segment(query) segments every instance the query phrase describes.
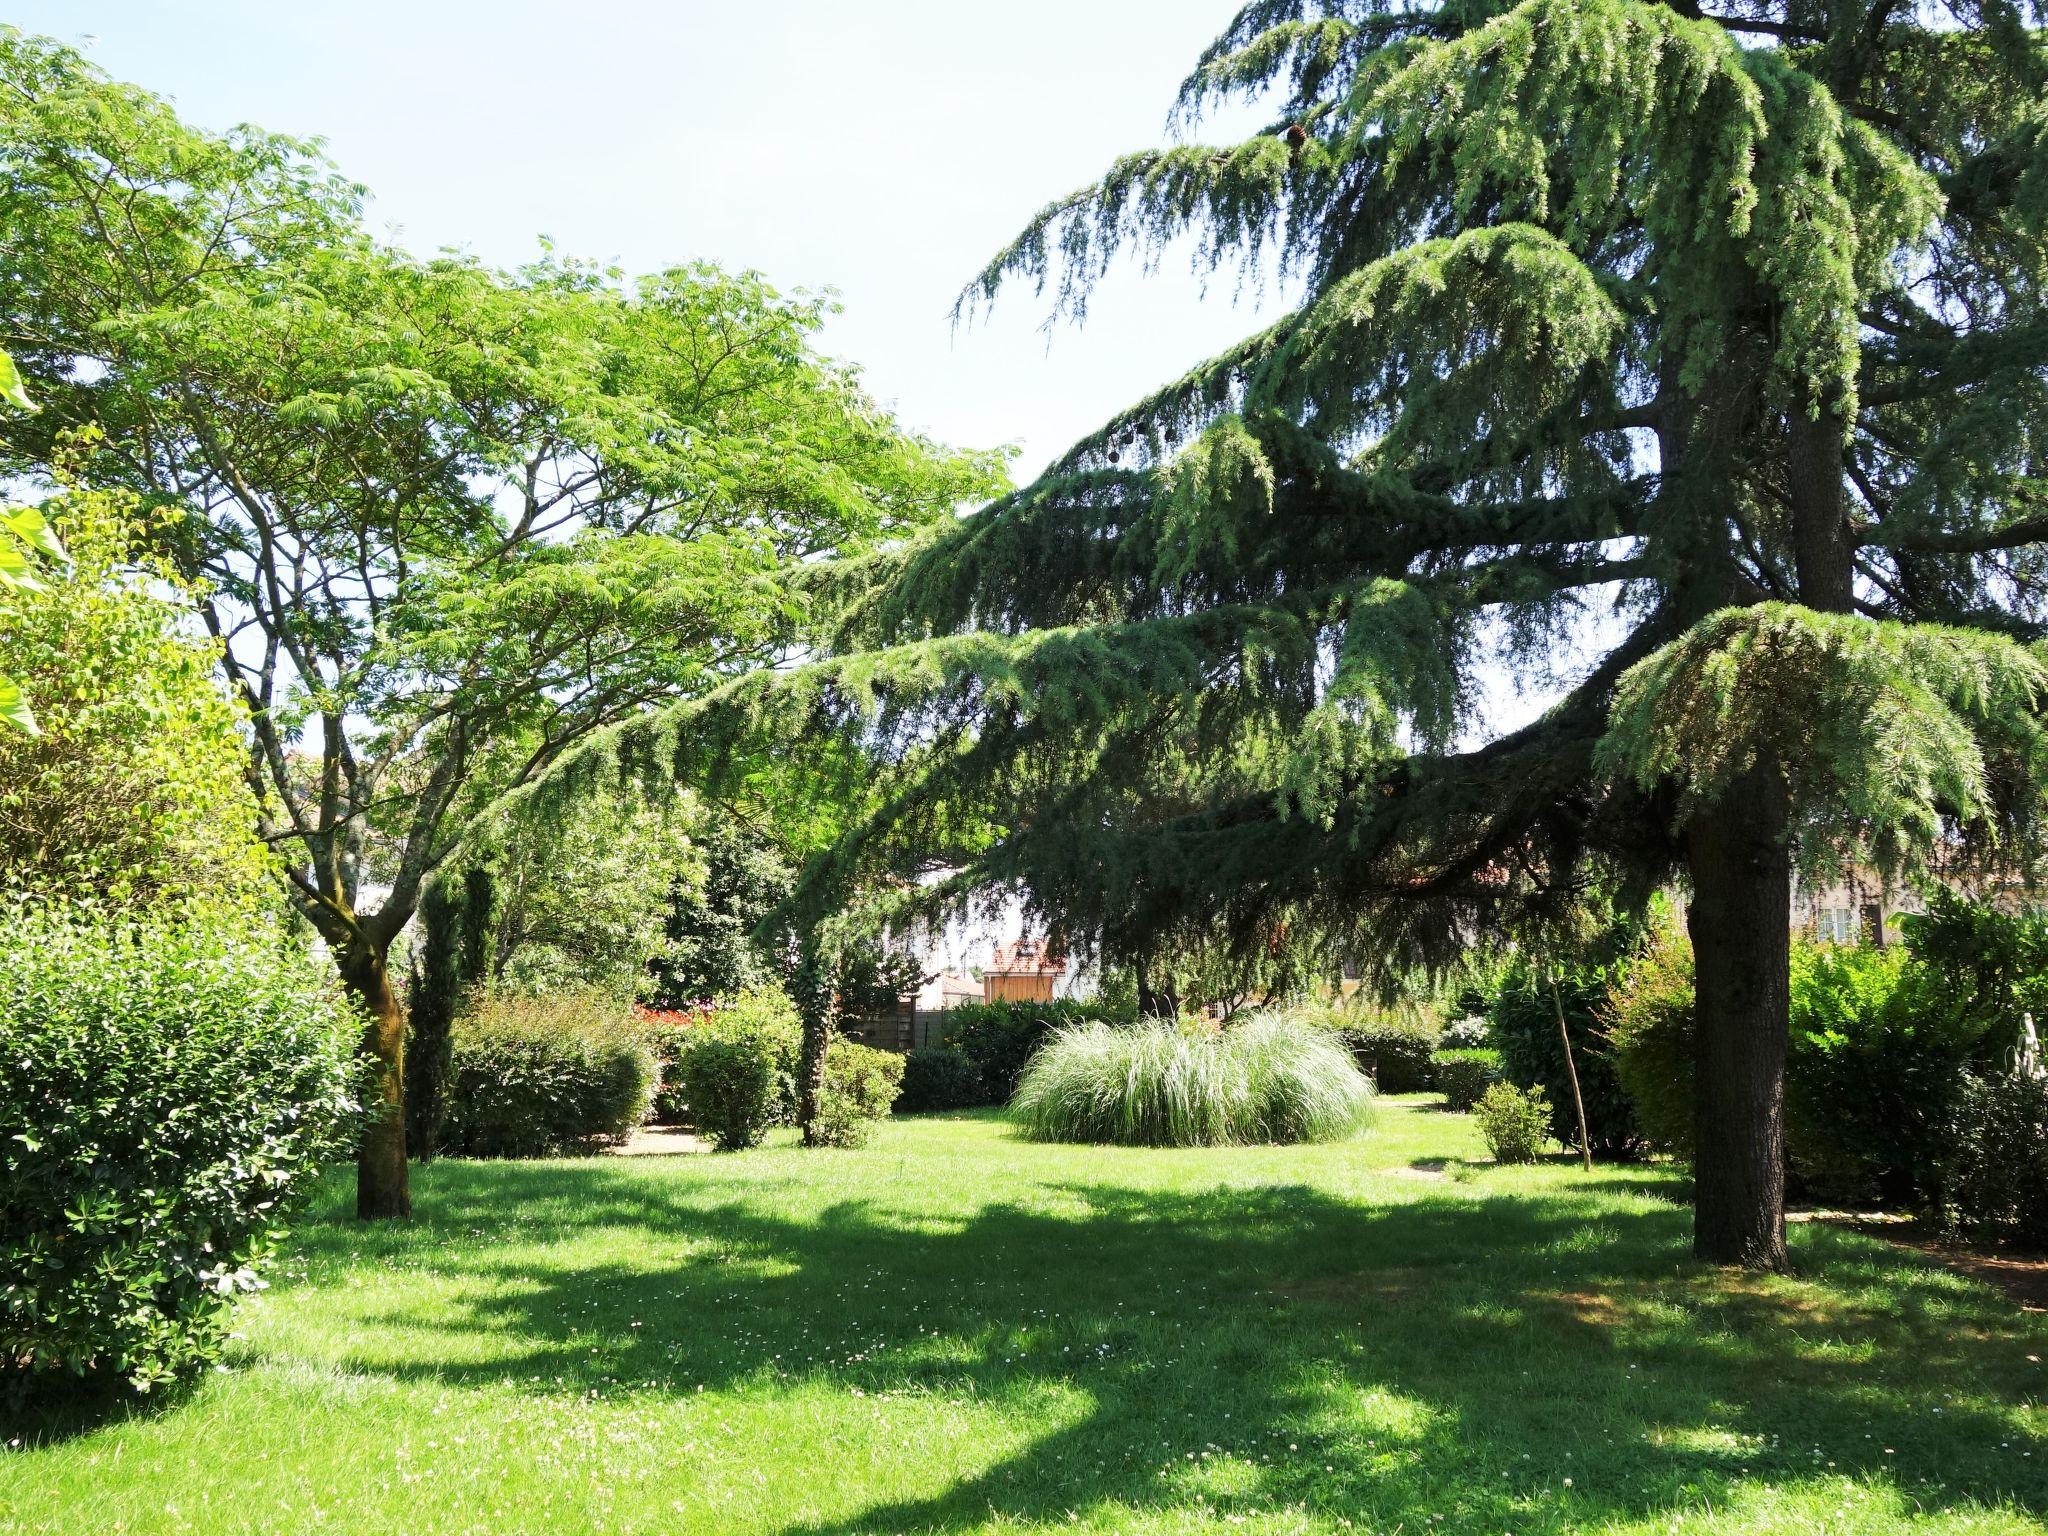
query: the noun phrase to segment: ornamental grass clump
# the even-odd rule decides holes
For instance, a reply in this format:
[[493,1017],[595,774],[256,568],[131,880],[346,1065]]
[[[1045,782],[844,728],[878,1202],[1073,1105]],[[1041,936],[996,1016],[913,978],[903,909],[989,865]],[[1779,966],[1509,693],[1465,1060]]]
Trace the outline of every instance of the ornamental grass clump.
[[1026,1066],[1012,1104],[1024,1132],[1034,1140],[1177,1147],[1291,1143],[1340,1139],[1361,1129],[1369,1119],[1373,1090],[1342,1041],[1330,1032],[1282,1016],[1261,1015],[1241,1024],[1219,1027],[1200,1021],[1150,1022],[1118,1027],[1092,1023],[1057,1031]]

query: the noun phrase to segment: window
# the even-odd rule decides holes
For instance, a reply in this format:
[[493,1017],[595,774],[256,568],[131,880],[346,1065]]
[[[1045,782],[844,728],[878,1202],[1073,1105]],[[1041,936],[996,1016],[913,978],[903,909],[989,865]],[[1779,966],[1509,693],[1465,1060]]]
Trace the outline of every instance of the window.
[[1846,906],[1830,906],[1817,909],[1817,937],[1824,942],[1846,945],[1856,942],[1856,925],[1854,909]]

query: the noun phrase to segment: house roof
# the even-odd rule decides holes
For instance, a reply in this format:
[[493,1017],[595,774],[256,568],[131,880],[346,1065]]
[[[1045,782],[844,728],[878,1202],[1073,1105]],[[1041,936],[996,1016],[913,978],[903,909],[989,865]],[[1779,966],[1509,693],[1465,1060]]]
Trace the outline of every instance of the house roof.
[[1039,940],[1021,939],[1009,942],[999,942],[995,945],[993,961],[987,968],[987,975],[1061,975],[1066,969],[1065,957],[1055,953]]

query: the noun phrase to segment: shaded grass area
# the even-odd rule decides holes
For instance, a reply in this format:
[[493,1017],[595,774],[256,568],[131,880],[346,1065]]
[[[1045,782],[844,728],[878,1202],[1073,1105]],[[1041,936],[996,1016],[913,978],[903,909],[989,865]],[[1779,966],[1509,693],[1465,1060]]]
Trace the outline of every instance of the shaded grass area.
[[863,1153],[807,1153],[782,1145],[735,1157],[431,1167],[417,1181],[420,1218],[407,1228],[366,1229],[345,1221],[340,1191],[300,1238],[292,1275],[244,1314],[234,1368],[174,1406],[0,1456],[0,1528],[11,1531],[696,1532],[1116,1531],[2038,1531],[2048,1528],[2048,1327],[1988,1289],[1868,1237],[1808,1225],[1795,1233],[1799,1278],[1741,1278],[1692,1265],[1678,1179],[1660,1170],[1485,1167],[1468,1120],[1397,1099],[1367,1138],[1330,1146],[1209,1152],[1031,1146],[985,1115],[896,1122]]

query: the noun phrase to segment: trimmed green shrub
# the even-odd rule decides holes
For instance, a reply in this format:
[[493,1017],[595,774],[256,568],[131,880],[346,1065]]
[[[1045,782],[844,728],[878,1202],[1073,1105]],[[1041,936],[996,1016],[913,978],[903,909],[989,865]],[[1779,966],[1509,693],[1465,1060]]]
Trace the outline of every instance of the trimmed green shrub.
[[1350,1017],[1337,1015],[1344,1036],[1361,1066],[1373,1080],[1381,1093],[1396,1094],[1423,1092],[1430,1084],[1430,1060],[1439,1043],[1440,1033],[1436,1021],[1423,1012]]
[[833,1038],[827,1050],[822,1091],[811,1135],[819,1145],[856,1149],[867,1142],[875,1125],[887,1116],[903,1084],[905,1065],[903,1056],[858,1044],[842,1038]]
[[1620,1081],[1605,1033],[1612,967],[1601,965],[1563,966],[1556,970],[1557,994],[1551,995],[1551,971],[1522,955],[1507,964],[1488,1008],[1490,1046],[1500,1053],[1503,1077],[1519,1086],[1541,1088],[1552,1108],[1551,1134],[1559,1141],[1575,1147],[1579,1138],[1576,1111],[1557,1014],[1561,1003],[1571,1039],[1572,1057],[1584,1103],[1590,1149],[1598,1156],[1624,1156],[1640,1151],[1644,1141],[1628,1094]]
[[1449,1110],[1462,1112],[1471,1110],[1486,1088],[1501,1078],[1502,1066],[1500,1053],[1487,1049],[1438,1050],[1431,1057],[1432,1074],[1436,1087],[1444,1096]]
[[942,1046],[914,1050],[905,1057],[901,1092],[894,1107],[899,1114],[951,1110],[986,1104],[988,1098],[978,1068],[965,1052],[956,1047]]
[[722,1152],[758,1146],[777,1117],[778,1094],[777,1065],[768,1045],[758,1037],[733,1035],[694,1040],[680,1058],[681,1088],[694,1129]]
[[1690,1158],[1694,1135],[1693,1022],[1694,982],[1692,950],[1683,930],[1675,921],[1655,926],[1637,955],[1618,969],[1610,987],[1604,1015],[1606,1043],[1618,1082],[1631,1101],[1637,1126],[1649,1148]]
[[[1804,1194],[1828,1199],[1929,1205],[1937,1197],[1933,1178],[1965,1077],[1985,1060],[1992,1017],[1962,1001],[1976,994],[1947,967],[1899,950],[1795,943],[1792,953],[1786,1119],[1788,1159],[1795,1184]],[[1621,1078],[1652,1144],[1688,1157],[1692,1148],[1694,1032],[1691,951],[1684,934],[1674,923],[1656,932],[1639,956],[1620,970],[1610,996],[1607,1032]]]
[[713,1042],[751,1042],[764,1052],[771,1067],[773,1083],[770,1124],[789,1123],[795,1116],[797,1063],[801,1047],[801,1028],[793,1002],[781,985],[771,984],[739,992],[692,1011],[644,1014],[655,1028],[657,1054],[662,1063],[662,1081],[655,1100],[656,1115],[666,1123],[692,1123],[696,1118],[684,1084],[688,1057],[695,1048]]
[[441,1150],[450,1155],[478,1158],[528,1158],[575,1154],[623,1141],[646,1117],[653,1094],[656,1065],[647,1027],[626,1002],[607,992],[581,991],[532,996],[492,992],[471,994],[453,1032],[452,1070]]
[[1553,1139],[1551,1131],[1552,1108],[1543,1090],[1523,1088],[1507,1082],[1495,1082],[1485,1090],[1472,1108],[1480,1132],[1496,1161],[1505,1164],[1535,1163],[1547,1143]]
[[1086,1023],[1099,1017],[1088,1004],[1058,1000],[1050,1002],[1004,1002],[961,1005],[947,1012],[944,1043],[960,1048],[975,1065],[991,1102],[998,1104],[1010,1103],[1025,1065],[1055,1030]]
[[1936,1172],[1936,1208],[1945,1228],[1956,1235],[1982,1242],[2012,1242],[2037,1251],[2048,1250],[2048,1078],[2027,1073],[1966,1074],[1941,1135]]
[[142,921],[100,925],[83,914],[14,909],[0,923],[0,1187],[0,1396],[39,1400],[66,1387],[154,1389],[203,1367],[218,1355],[225,1310],[234,1296],[257,1288],[281,1223],[323,1161],[346,1152],[359,1126],[359,1020],[313,960],[288,951],[277,934],[214,918],[177,926]]
[[1336,1033],[1278,1015],[1264,1015],[1221,1028],[1196,1021],[1151,1021],[1117,1028],[1095,1022],[1059,1030],[1026,1068],[1012,1105],[1026,1134],[1036,1140],[1155,1146],[1209,1146],[1334,1140],[1354,1133],[1367,1122],[1374,1091]]

